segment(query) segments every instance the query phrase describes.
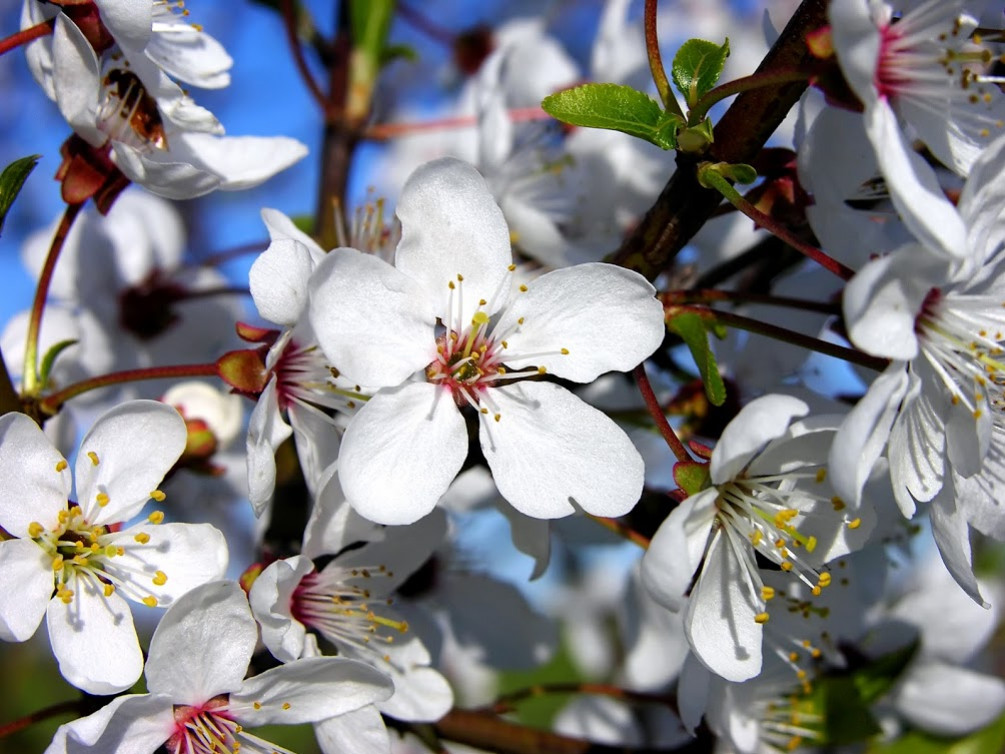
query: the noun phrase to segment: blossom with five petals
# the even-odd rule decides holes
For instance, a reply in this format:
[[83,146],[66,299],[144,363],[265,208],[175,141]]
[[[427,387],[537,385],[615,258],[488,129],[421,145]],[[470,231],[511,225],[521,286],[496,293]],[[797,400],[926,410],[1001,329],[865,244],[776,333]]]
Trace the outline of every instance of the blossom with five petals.
[[481,176],[468,164],[449,158],[424,165],[406,182],[396,211],[403,229],[393,265],[349,248],[333,249],[311,277],[309,316],[322,350],[341,373],[357,383],[380,389],[349,422],[339,454],[341,482],[350,504],[367,519],[386,524],[410,524],[430,511],[459,471],[468,453],[468,432],[460,408],[471,405],[478,417],[481,447],[502,496],[523,513],[540,519],[566,516],[580,508],[600,516],[622,515],[636,503],[643,484],[643,462],[627,436],[606,416],[555,383],[529,379],[546,374],[585,384],[606,371],[631,369],[658,347],[664,335],[663,311],[651,285],[637,273],[606,264],[586,264],[554,271],[526,284],[514,285],[508,227]]

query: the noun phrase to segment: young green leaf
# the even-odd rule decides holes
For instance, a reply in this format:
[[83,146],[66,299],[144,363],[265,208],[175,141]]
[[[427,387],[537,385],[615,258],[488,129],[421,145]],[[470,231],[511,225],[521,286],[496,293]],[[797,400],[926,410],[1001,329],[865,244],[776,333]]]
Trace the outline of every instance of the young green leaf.
[[681,46],[674,58],[672,66],[672,76],[674,83],[685,99],[689,107],[694,107],[702,96],[715,86],[722,72],[725,61],[729,54],[728,37],[721,46],[699,39],[690,39]]
[[726,394],[725,386],[719,373],[714,355],[709,345],[707,329],[701,317],[693,312],[684,312],[675,315],[668,320],[667,325],[669,330],[680,336],[688,347],[697,366],[708,399],[714,406],[721,406],[725,402]]
[[22,188],[24,183],[42,156],[37,154],[21,158],[9,164],[0,175],[0,232],[2,232],[4,222],[9,210]]
[[682,120],[674,114],[664,112],[658,103],[646,94],[625,85],[606,84],[588,84],[558,92],[545,98],[540,105],[544,110],[558,120],[572,125],[615,130],[646,140],[666,150],[676,148],[676,131]]
[[674,479],[678,486],[689,496],[696,494],[710,485],[710,472],[708,463],[690,461],[692,462],[677,462],[673,468]]
[[74,339],[68,339],[58,342],[50,347],[44,355],[41,362],[40,367],[39,381],[43,388],[47,385],[48,379],[57,357],[67,348],[79,342]]

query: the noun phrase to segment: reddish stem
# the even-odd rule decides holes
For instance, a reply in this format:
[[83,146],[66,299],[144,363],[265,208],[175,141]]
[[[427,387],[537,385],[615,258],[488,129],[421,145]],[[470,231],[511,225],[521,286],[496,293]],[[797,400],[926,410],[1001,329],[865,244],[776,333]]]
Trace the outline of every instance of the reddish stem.
[[3,725],[0,725],[0,739],[15,733],[28,727],[35,723],[60,715],[71,713],[81,714],[84,710],[85,700],[80,699],[60,702]]
[[635,378],[648,410],[655,422],[657,427],[679,462],[692,462],[693,460],[683,444],[669,423],[655,394],[644,370],[644,365],[640,364],[634,371]]
[[301,77],[312,96],[321,108],[322,112],[326,112],[328,107],[327,99],[310,70],[304,57],[296,29],[296,18],[292,0],[282,0],[281,8],[287,42],[297,69]]
[[664,107],[668,111],[673,112],[680,116],[683,121],[684,116],[672,91],[663,65],[659,48],[657,26],[657,12],[658,0],[646,0],[644,14],[644,28],[647,53],[651,74]]
[[71,227],[83,204],[68,204],[57,229],[38,279],[35,295],[29,317],[23,372],[23,390],[26,395],[35,395],[41,387],[38,383],[38,353],[39,337],[44,309],[56,264]]
[[0,41],[0,55],[18,47],[53,33],[55,18],[46,21],[40,23],[16,33]]
[[[370,127],[364,132],[364,138],[378,141],[387,140],[392,138],[430,131],[472,127],[477,126],[477,116],[459,116],[422,122],[404,123],[393,123],[377,124]],[[548,119],[552,117],[536,105],[522,108],[510,109],[508,113],[510,120],[514,122],[521,122]]]
[[676,701],[670,695],[636,692],[609,684],[595,683],[568,682],[536,685],[500,696],[495,703],[485,709],[496,714],[506,714],[513,711],[516,704],[525,700],[551,694],[585,694],[605,696],[629,702],[665,705],[676,711]]
[[651,540],[633,529],[618,519],[599,516],[588,514],[590,518],[616,534],[644,549],[648,549]]
[[840,307],[837,303],[817,301],[740,291],[732,291],[713,289],[691,289],[670,291],[659,295],[665,305],[679,305],[693,303],[727,302],[741,304],[760,304],[798,309],[832,315],[840,314]]
[[55,414],[66,401],[86,392],[117,384],[154,379],[193,377],[219,377],[219,371],[215,362],[206,364],[179,365],[126,370],[88,379],[71,385],[44,398],[40,405],[42,411],[50,415]]

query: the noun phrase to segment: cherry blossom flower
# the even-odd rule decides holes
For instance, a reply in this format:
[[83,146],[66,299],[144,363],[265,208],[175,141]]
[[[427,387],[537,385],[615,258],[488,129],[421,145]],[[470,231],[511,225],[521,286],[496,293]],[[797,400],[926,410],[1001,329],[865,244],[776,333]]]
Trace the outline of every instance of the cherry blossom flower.
[[395,694],[377,705],[379,710],[399,719],[414,721],[436,721],[452,707],[453,694],[442,674],[430,667],[431,657],[421,638],[409,630],[408,622],[392,604],[394,591],[428,559],[445,534],[445,516],[430,516],[411,527],[389,530],[383,540],[339,553],[318,572],[311,559],[328,556],[341,549],[341,541],[334,547],[308,534],[304,554],[271,563],[255,580],[248,595],[254,615],[262,626],[262,640],[275,657],[284,662],[320,654],[319,636],[334,646],[339,656],[362,660],[388,674],[394,682]]
[[349,502],[364,516],[379,523],[409,524],[430,511],[463,465],[469,443],[461,407],[473,406],[479,419],[481,446],[501,494],[520,511],[538,518],[557,518],[581,509],[603,516],[621,515],[633,506],[641,492],[644,464],[628,438],[611,420],[557,384],[528,379],[549,373],[576,382],[589,382],[608,370],[628,370],[654,351],[664,337],[663,312],[651,285],[634,272],[604,264],[587,264],[555,271],[511,291],[512,264],[507,225],[480,175],[467,164],[448,158],[421,167],[405,185],[397,211],[403,230],[393,266],[347,247],[331,251],[311,278],[309,317],[325,355],[350,380],[379,389],[347,426],[339,456],[341,481]]
[[11,413],[0,417],[0,478],[5,494],[0,505],[0,526],[14,538],[0,542],[0,639],[23,642],[34,634],[44,614],[52,647],[65,679],[89,693],[108,694],[130,687],[139,676],[144,664],[126,599],[152,607],[166,606],[197,585],[222,577],[227,563],[227,549],[221,533],[211,526],[162,522],[164,513],[156,510],[138,524],[120,525],[137,515],[149,499],[164,500],[164,494],[155,488],[186,446],[185,424],[175,409],[151,400],[123,403],[102,415],[82,440],[75,465],[76,501],[68,501],[72,483],[68,464],[33,421],[23,414]]
[[307,155],[305,146],[287,137],[222,137],[223,128],[210,112],[198,106],[146,56],[135,56],[130,60],[106,52],[99,57],[77,26],[62,13],[57,16],[52,41],[52,94],[61,112],[79,136],[94,148],[109,148],[112,161],[126,177],[167,198],[189,198],[218,190],[241,190],[258,184]]
[[152,637],[146,671],[148,694],[120,696],[98,712],[60,727],[46,754],[97,752],[104,754],[152,754],[158,750],[176,754],[204,754],[239,750],[256,754],[290,753],[250,733],[246,728],[274,724],[301,724],[349,714],[357,724],[353,733],[362,740],[377,736],[387,738],[379,715],[366,713],[368,704],[387,698],[392,686],[382,674],[361,662],[338,658],[313,658],[296,661],[245,679],[257,638],[257,629],[244,594],[235,582],[213,582],[191,591],[166,612]]
[[849,514],[830,488],[824,464],[836,424],[833,417],[816,417],[794,421],[810,411],[804,401],[784,395],[767,395],[750,402],[726,427],[710,459],[711,486],[685,499],[661,525],[642,560],[643,583],[657,601],[672,611],[685,610],[684,625],[693,652],[709,670],[733,682],[756,677],[762,666],[762,635],[770,617],[769,603],[779,590],[766,584],[757,564],[758,554],[779,566],[782,571],[803,582],[817,597],[830,585],[832,577],[822,565],[864,544],[874,520],[869,510]]
[[906,123],[942,163],[960,175],[967,175],[983,148],[1001,131],[1005,114],[1005,100],[995,84],[982,81],[981,71],[993,60],[991,52],[969,41],[978,21],[963,12],[964,0],[926,0],[914,3],[896,20],[891,5],[881,0],[850,0],[830,3],[829,10],[835,51],[848,83],[863,104],[866,130],[895,205],[913,234],[956,263],[964,253],[966,230],[940,189],[934,172],[912,148],[900,122]]
[[[1002,258],[1000,213],[1005,209],[1002,178],[1005,150],[1005,137],[997,139],[976,163],[960,195],[957,220],[966,227],[965,263],[957,270],[923,244],[909,244],[864,266],[847,286],[842,302],[851,342],[866,352],[893,360],[844,421],[831,450],[830,466],[836,490],[851,505],[858,505],[863,484],[885,450],[896,500],[905,517],[913,516],[918,502],[936,501],[932,509],[933,532],[950,570],[970,596],[982,602],[970,564],[968,525],[959,508],[954,484],[947,487],[948,469],[964,480],[983,473],[986,458],[994,459],[991,475],[1000,464],[1000,453],[991,453],[992,445],[1005,429],[1005,416],[999,390],[1002,383],[1001,343],[1005,340],[1005,311],[999,278]],[[970,495],[968,516],[980,518],[984,529],[1000,529],[1003,516],[992,495]]]

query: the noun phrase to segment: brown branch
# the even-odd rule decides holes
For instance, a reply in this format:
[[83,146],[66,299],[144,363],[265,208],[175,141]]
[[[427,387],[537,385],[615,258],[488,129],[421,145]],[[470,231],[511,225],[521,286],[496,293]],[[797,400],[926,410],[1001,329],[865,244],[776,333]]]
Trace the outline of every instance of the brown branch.
[[308,89],[311,95],[320,107],[324,111],[328,103],[320,87],[312,73],[303,54],[303,50],[298,36],[296,15],[292,0],[282,0],[281,5],[282,16],[288,45],[296,67],[301,78]]
[[[652,281],[668,267],[676,255],[713,214],[722,200],[720,193],[700,187],[695,170],[699,160],[733,163],[751,162],[808,86],[804,80],[741,92],[714,129],[714,141],[708,154],[699,157],[678,153],[677,168],[654,205],[608,260],[639,272]],[[804,0],[757,69],[755,75],[783,71],[804,70],[813,59],[805,43],[806,33],[826,25],[826,0]]]
[[676,749],[656,749],[649,747],[638,747],[601,744],[526,727],[506,720],[490,713],[471,710],[454,709],[432,726],[437,735],[442,739],[501,754],[659,754],[659,752],[694,753],[711,751],[710,743],[700,738]]

